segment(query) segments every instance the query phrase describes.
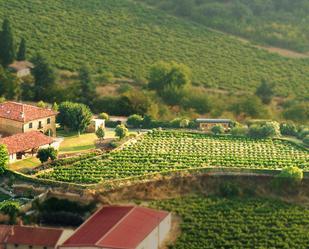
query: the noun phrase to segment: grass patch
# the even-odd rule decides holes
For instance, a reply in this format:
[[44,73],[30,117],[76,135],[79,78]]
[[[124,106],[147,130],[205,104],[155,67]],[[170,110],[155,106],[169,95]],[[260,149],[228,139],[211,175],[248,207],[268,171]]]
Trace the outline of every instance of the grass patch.
[[9,165],[9,168],[14,171],[20,171],[27,168],[34,168],[40,165],[41,164],[38,158],[34,157],[30,157],[13,163]]

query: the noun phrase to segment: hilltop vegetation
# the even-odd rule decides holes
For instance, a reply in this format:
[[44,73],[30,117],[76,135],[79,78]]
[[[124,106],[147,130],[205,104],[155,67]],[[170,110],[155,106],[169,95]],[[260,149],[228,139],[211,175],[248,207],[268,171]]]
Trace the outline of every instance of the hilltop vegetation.
[[79,0],[25,0],[21,1],[15,0],[8,1],[0,0],[0,18],[8,17],[11,21],[17,42],[23,37],[27,40],[29,57],[39,52],[50,59],[52,63],[60,69],[67,69],[73,71],[77,71],[83,63],[89,63],[93,72],[111,72],[118,76],[123,76],[136,79],[144,78],[152,64],[160,60],[169,61],[173,60],[188,65],[192,70],[194,84],[215,88],[223,88],[232,92],[241,91],[248,91],[253,92],[262,79],[275,83],[275,93],[285,96],[289,95],[308,96],[309,68],[309,59],[287,59],[250,46],[226,35],[211,31],[201,25],[168,15],[164,13],[127,0],[89,0],[85,1]]
[[222,31],[242,36],[257,42],[304,52],[309,52],[309,2],[306,0],[270,0],[266,1],[254,0],[235,0],[227,1],[205,0],[136,0],[150,4],[170,13],[196,21],[207,26],[222,30]]

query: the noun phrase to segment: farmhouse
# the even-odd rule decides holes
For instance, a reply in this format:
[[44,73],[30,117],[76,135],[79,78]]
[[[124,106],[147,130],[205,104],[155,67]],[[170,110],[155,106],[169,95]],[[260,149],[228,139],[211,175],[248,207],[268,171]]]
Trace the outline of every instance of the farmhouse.
[[31,62],[27,61],[15,61],[15,62],[9,65],[8,68],[11,72],[16,73],[16,76],[20,78],[27,76],[31,74],[31,70],[34,66]]
[[210,131],[212,127],[220,125],[226,130],[228,130],[230,128],[232,121],[233,120],[227,119],[211,119],[201,118],[196,120],[196,121],[199,125],[199,129],[203,131]]
[[0,133],[5,136],[6,135],[11,135],[19,133],[23,133],[31,131],[39,131],[46,134],[50,136],[56,136],[56,125],[55,120],[57,113],[52,110],[38,107],[26,104],[14,102],[9,102],[0,103]]
[[7,147],[9,154],[9,159],[10,163],[14,162],[14,161],[22,159],[25,157],[30,156],[34,156],[40,148],[45,148],[49,146],[57,147],[58,146],[57,142],[55,142],[53,138],[47,136],[38,131],[30,131],[32,132],[22,133],[16,134],[11,136],[0,139],[0,144],[5,144]]
[[148,208],[127,206],[111,206],[109,207],[104,207],[98,211],[92,216],[80,227],[76,230],[74,234],[59,247],[61,249],[71,249],[75,248],[84,249],[92,248],[111,249],[158,249],[159,246],[166,237],[170,230],[171,224],[171,216],[168,212],[160,211],[156,211]]

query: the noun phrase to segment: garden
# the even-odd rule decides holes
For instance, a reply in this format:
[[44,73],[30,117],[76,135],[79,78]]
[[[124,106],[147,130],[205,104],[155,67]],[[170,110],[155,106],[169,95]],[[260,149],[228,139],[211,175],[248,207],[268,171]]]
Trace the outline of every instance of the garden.
[[88,184],[111,180],[123,179],[151,174],[190,169],[207,168],[212,167],[217,168],[264,169],[280,169],[290,166],[296,166],[306,171],[309,170],[309,154],[307,150],[288,141],[277,139],[256,139],[244,137],[233,137],[228,135],[216,136],[198,133],[181,131],[164,131],[154,130],[144,135],[140,136],[136,139],[131,140],[121,148],[106,154],[78,161],[70,165],[55,167],[46,171],[39,172],[36,177],[66,182]]

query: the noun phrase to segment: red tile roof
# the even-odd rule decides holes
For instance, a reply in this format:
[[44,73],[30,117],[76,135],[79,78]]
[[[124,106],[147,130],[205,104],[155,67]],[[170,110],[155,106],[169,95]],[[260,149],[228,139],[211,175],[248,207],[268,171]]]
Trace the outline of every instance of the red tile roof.
[[31,105],[14,102],[5,102],[0,104],[0,117],[3,118],[18,121],[23,123],[39,119],[53,116],[57,115],[57,112],[53,112],[55,111],[49,109],[41,108]]
[[115,249],[134,249],[168,216],[168,212],[156,211],[151,209],[139,207],[130,207],[113,206],[102,208],[87,220],[68,240],[64,242],[63,247],[97,247]]
[[54,140],[52,138],[45,135],[38,131],[30,131],[32,132],[22,133],[16,134],[11,136],[0,139],[0,144],[5,144],[7,147],[9,154],[15,154],[13,153],[23,152],[31,149],[36,148],[53,143]]
[[13,234],[7,239],[7,243],[10,244],[29,245],[36,246],[40,246],[55,247],[61,236],[64,230],[60,229],[44,228],[37,227],[19,226],[13,226]]

